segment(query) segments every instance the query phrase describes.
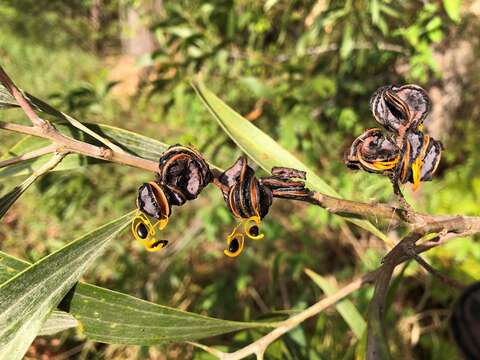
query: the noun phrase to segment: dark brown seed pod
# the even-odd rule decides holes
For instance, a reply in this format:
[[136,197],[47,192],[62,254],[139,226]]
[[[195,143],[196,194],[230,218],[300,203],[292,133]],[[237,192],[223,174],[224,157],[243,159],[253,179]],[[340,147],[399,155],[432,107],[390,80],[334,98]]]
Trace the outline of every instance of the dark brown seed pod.
[[234,257],[239,255],[244,247],[245,236],[253,240],[259,240],[265,236],[259,232],[261,221],[268,212],[274,197],[297,199],[308,196],[312,193],[306,188],[303,181],[306,177],[306,173],[295,169],[277,167],[272,169],[272,175],[257,180],[254,170],[248,165],[246,157],[242,155],[232,167],[221,174],[218,178],[226,204],[234,216],[242,220],[227,237],[227,248],[224,252],[226,256]]
[[452,310],[452,314],[450,320],[450,328],[456,343],[463,355],[465,359],[480,359],[480,282],[476,282],[465,289],[460,296],[454,305]]
[[354,141],[348,151],[345,153],[344,158],[345,164],[350,168],[355,170],[362,169],[368,172],[385,174],[390,173],[396,168],[400,158],[400,152],[394,141],[386,137],[379,128],[374,128],[366,131],[356,139]]
[[159,161],[159,165],[158,182],[164,185],[170,192],[170,196],[171,204],[179,206],[184,204],[187,200],[191,200],[195,199],[205,186],[209,184],[213,178],[209,167],[206,161],[196,149],[176,144],[170,147],[163,153]]
[[438,166],[441,158],[442,144],[438,141],[427,135],[419,131],[409,131],[406,135],[406,140],[403,148],[401,154],[402,157],[397,168],[398,178],[402,183],[411,182],[413,185],[413,190],[417,189],[421,181],[431,181],[434,173]]
[[[176,144],[168,148],[159,159],[159,170],[156,180],[142,185],[138,190],[137,205],[139,212],[132,223],[132,235],[144,245],[148,251],[156,251],[167,246],[168,240],[155,240],[155,228],[157,227],[161,230],[167,225],[171,212],[171,206],[182,206],[186,201],[195,199],[205,186],[211,182],[213,177],[207,163],[198,151],[192,148]],[[156,223],[152,225],[146,216],[157,219]]]
[[273,198],[272,191],[267,187],[261,184],[256,177],[253,169],[249,166],[245,156],[241,156],[230,169],[221,174],[218,180],[223,186],[222,190],[224,198],[229,209],[235,217],[240,218],[247,219],[254,216],[258,216],[260,220],[267,214],[272,203]]
[[145,214],[158,220],[166,219],[170,216],[171,212],[170,200],[167,194],[163,185],[153,182],[145,183],[138,189],[137,204],[137,208]]
[[391,85],[379,88],[373,95],[370,100],[370,104],[371,110],[377,122],[390,131],[402,135],[410,129],[418,129],[428,115],[431,109],[431,101],[425,90],[419,86],[415,85],[409,85],[399,86]]

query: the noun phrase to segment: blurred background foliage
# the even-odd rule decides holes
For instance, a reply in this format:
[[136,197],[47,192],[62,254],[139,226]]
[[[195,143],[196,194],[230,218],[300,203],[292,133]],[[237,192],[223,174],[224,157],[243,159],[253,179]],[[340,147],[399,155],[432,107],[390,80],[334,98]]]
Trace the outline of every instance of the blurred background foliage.
[[[189,82],[197,73],[222,99],[311,166],[346,198],[365,201],[393,201],[387,178],[349,171],[342,163],[343,152],[362,129],[376,126],[367,107],[371,92],[384,84],[414,82],[428,89],[435,106],[426,126],[430,134],[443,141],[446,150],[436,178],[413,194],[408,185],[405,191],[417,210],[437,214],[480,214],[480,154],[476,149],[480,140],[479,61],[480,0],[406,1],[379,0],[235,0],[73,0],[3,0],[0,5],[0,61],[20,87],[84,121],[113,124],[170,143],[195,144],[213,164],[226,168],[241,154],[195,96]],[[246,320],[275,315],[276,310],[302,309],[320,297],[321,292],[304,273],[306,266],[338,283],[376,267],[385,251],[381,241],[317,208],[277,201],[264,225],[267,239],[251,245],[236,261],[223,256],[224,239],[234,222],[217,190],[212,188],[191,204],[175,211],[165,236],[176,244],[161,254],[148,254],[125,233],[91,270],[85,280],[167,305],[228,319]],[[153,175],[114,165],[96,166],[45,176],[8,212],[0,226],[1,250],[34,262],[63,244],[134,207],[136,188]],[[393,293],[388,319],[395,357],[447,359],[458,358],[446,328],[449,307],[457,294],[410,263]],[[267,359],[353,359],[359,345],[340,316],[332,309],[278,340],[267,352]],[[36,340],[30,350],[30,357],[143,359],[186,358],[205,359],[210,357],[185,345],[144,348],[93,344],[74,332]],[[477,238],[455,240],[425,255],[431,263],[466,284],[480,275],[480,249]],[[210,344],[227,344],[232,350],[262,335],[257,330],[211,339]],[[354,294],[351,299],[365,315],[372,290],[367,288]],[[4,155],[22,137],[2,132],[0,146]],[[383,228],[394,239],[402,233],[387,223]],[[22,122],[21,112],[8,112],[1,115]],[[0,178],[0,189],[9,187],[12,181]]]

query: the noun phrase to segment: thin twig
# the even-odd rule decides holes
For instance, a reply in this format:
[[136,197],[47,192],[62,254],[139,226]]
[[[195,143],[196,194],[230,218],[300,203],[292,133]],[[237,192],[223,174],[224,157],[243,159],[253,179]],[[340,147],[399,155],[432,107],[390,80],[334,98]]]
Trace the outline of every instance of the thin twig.
[[459,290],[463,290],[466,286],[449,277],[435,269],[429,264],[420,256],[418,254],[414,254],[413,257],[426,271],[430,273],[436,277],[445,284],[451,287],[455,288]]
[[39,157],[56,151],[57,147],[56,145],[52,144],[49,145],[44,147],[30,152],[25,153],[21,155],[17,156],[1,161],[0,162],[0,168],[1,168],[15,164],[21,162]]
[[21,91],[14,83],[0,65],[0,82],[4,85],[20,106],[31,121],[34,126],[40,128],[44,128],[48,126],[48,122],[40,118],[32,108],[27,100]]
[[68,137],[62,134],[52,127],[49,131],[44,131],[35,127],[26,126],[12,123],[0,122],[0,129],[10,130],[16,132],[35,136],[51,140],[55,144],[71,152],[104,160],[134,167],[146,170],[152,172],[158,171],[158,163],[154,161],[135,156],[127,153],[119,153],[103,147],[97,146],[74,139]]
[[262,356],[268,346],[280,337],[303,322],[307,319],[316,315],[344,298],[359,289],[364,285],[370,283],[376,278],[376,270],[362,277],[351,282],[333,294],[324,298],[308,308],[284,321],[279,324],[276,328],[266,335],[245,347],[233,353],[225,353],[211,348],[204,345],[198,346],[200,344],[191,344],[201,348],[222,360],[235,360],[242,359],[250,355],[256,354],[257,356]]

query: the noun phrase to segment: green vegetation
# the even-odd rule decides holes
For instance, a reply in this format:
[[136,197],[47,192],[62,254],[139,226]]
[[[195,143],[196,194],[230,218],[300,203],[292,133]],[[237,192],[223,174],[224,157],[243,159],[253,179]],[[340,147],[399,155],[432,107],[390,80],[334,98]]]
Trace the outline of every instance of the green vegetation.
[[[308,185],[326,193],[332,189],[346,199],[396,204],[388,178],[349,170],[343,163],[343,153],[363,129],[376,126],[367,102],[375,89],[386,84],[415,82],[429,91],[434,105],[433,116],[425,122],[427,132],[442,140],[446,150],[433,182],[424,183],[415,194],[405,185],[406,198],[420,213],[480,215],[480,153],[476,151],[480,138],[478,87],[480,73],[476,40],[480,25],[479,1],[393,1],[385,0],[277,1],[230,0],[156,1],[115,0],[111,1],[7,0],[0,5],[0,63],[19,87],[85,123],[100,123],[131,131],[159,141],[144,139],[149,148],[139,155],[157,159],[165,144],[194,144],[211,164],[227,169],[243,151],[255,161],[261,175],[280,159],[262,157],[267,134],[319,176]],[[101,296],[125,300],[119,292],[184,311],[227,320],[221,327],[246,330],[201,341],[231,352],[253,342],[268,331],[258,323],[278,321],[309,306],[353,278],[378,267],[386,251],[383,241],[361,227],[375,226],[393,240],[401,238],[406,230],[391,223],[375,223],[360,227],[322,209],[302,203],[276,201],[262,226],[267,238],[250,244],[240,257],[232,260],[223,256],[225,239],[235,222],[217,189],[209,186],[196,201],[176,209],[162,236],[175,244],[161,253],[147,253],[127,231],[120,232],[80,280],[115,291]],[[71,169],[50,173],[37,180],[6,213],[0,224],[0,251],[32,264],[63,248],[66,244],[134,210],[137,187],[153,178],[151,173],[115,164],[100,165],[77,158],[61,165]],[[391,282],[387,320],[393,357],[447,359],[460,358],[447,330],[448,309],[458,294],[411,262]],[[351,294],[348,300],[319,314],[273,343],[265,353],[265,359],[362,359],[366,341],[360,335],[374,289],[365,287]],[[27,354],[30,358],[67,354],[68,358],[89,359],[208,359],[213,357],[185,343],[150,346],[106,345],[86,339],[94,325],[83,330],[74,329],[35,339]],[[480,273],[480,249],[477,236],[453,240],[424,254],[427,262],[465,285],[477,279]],[[201,101],[190,84],[199,77],[214,94],[253,124],[236,130],[233,142]],[[38,140],[1,130],[0,139],[1,160],[41,145]],[[146,45],[141,54],[132,51],[124,44],[134,33],[128,16],[138,15],[144,30],[155,40],[153,49]],[[24,173],[16,176],[0,168],[1,197],[26,178]],[[0,121],[28,123],[18,108],[1,111]],[[0,253],[1,265],[20,271],[27,265]],[[105,291],[82,283],[84,293]],[[78,312],[94,310],[85,307],[78,298]],[[192,322],[208,321],[190,314]]]

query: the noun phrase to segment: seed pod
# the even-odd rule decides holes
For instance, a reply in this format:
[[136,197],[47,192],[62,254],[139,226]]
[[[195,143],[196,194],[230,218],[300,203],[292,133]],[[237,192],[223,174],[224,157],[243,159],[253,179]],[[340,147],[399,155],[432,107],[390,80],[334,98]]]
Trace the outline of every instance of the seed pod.
[[402,150],[402,159],[398,167],[399,179],[402,183],[410,182],[413,183],[413,190],[417,189],[421,181],[431,181],[434,173],[437,168],[441,158],[442,143],[419,131],[409,131],[406,135],[406,139],[404,147]]
[[[155,251],[166,246],[167,240],[155,240],[155,226],[161,230],[167,225],[172,206],[181,206],[188,200],[192,200],[196,198],[203,188],[211,182],[212,175],[208,165],[201,155],[195,149],[183,146],[177,144],[168,148],[159,159],[159,170],[156,180],[142,185],[138,190],[137,205],[139,212],[132,223],[132,233],[137,240],[144,244],[148,251]],[[158,220],[153,226],[146,215]]]
[[377,122],[386,129],[397,134],[403,134],[410,129],[417,129],[423,122],[428,115],[431,109],[431,101],[425,90],[416,85],[409,85],[399,86],[391,85],[379,88],[373,95],[370,100],[370,104],[371,110]]
[[261,221],[268,212],[274,197],[297,199],[310,195],[310,191],[305,186],[304,182],[292,179],[306,179],[306,173],[295,169],[276,167],[272,169],[272,175],[259,179],[256,178],[254,170],[248,166],[246,157],[241,156],[230,169],[221,174],[218,178],[224,198],[229,209],[235,217],[242,219],[227,237],[227,249],[224,251],[225,255],[232,257],[238,256],[244,248],[245,236],[253,240],[260,240],[265,236],[260,233],[260,227]]
[[210,183],[212,179],[212,175],[208,165],[202,156],[197,150],[177,144],[168,148],[162,155],[159,161],[159,172],[157,182],[161,183],[168,189],[171,205],[181,206],[188,200],[192,200],[196,198],[203,188]]
[[170,200],[171,202],[169,191],[161,184],[151,181],[153,182],[145,183],[138,189],[137,203],[137,207],[140,211],[149,216],[159,220],[168,219],[171,213]]
[[476,282],[465,289],[456,302],[453,307],[452,314],[450,320],[450,328],[456,343],[462,352],[465,359],[480,359],[480,282]]
[[348,167],[355,170],[359,169],[363,169],[368,172],[385,174],[394,171],[400,159],[400,152],[394,141],[391,140],[384,135],[380,129],[375,128],[368,130],[357,138],[354,141],[348,151],[345,153],[344,160]]
[[222,190],[224,198],[228,207],[235,217],[240,218],[247,219],[254,216],[258,216],[261,220],[267,214],[273,199],[272,191],[267,187],[261,184],[255,176],[254,170],[249,166],[245,156],[241,156],[232,167],[219,176],[219,182],[224,186]]
[[[306,178],[306,172],[295,169],[282,167],[274,167],[271,171],[272,175],[260,179],[261,184],[269,188],[272,192],[273,197],[293,199],[300,199],[311,195],[311,191],[307,188],[306,189],[304,181]],[[301,179],[299,180],[293,180],[295,179]]]

